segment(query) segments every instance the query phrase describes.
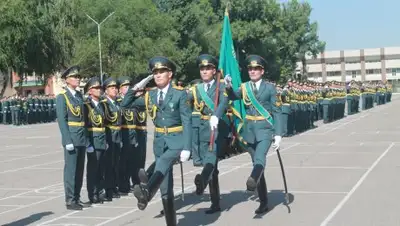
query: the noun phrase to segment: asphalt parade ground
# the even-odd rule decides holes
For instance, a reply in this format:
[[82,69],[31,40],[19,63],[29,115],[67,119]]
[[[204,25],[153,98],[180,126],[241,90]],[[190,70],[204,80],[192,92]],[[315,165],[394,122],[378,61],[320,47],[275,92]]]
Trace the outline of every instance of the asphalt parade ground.
[[[329,124],[317,123],[318,127],[301,134],[282,140],[281,153],[285,167],[290,199],[289,206],[285,205],[282,177],[276,152],[270,150],[268,154],[266,177],[269,194],[269,212],[263,215],[254,215],[254,211],[259,205],[256,194],[245,191],[245,183],[251,171],[252,166],[249,155],[245,153],[220,162],[219,167],[222,212],[212,215],[205,215],[204,210],[210,206],[208,190],[203,197],[194,195],[194,176],[202,170],[193,166],[192,161],[184,163],[184,201],[181,200],[181,182],[179,165],[174,166],[174,177],[178,225],[187,226],[210,225],[229,225],[320,226],[379,226],[400,225],[400,216],[397,212],[400,208],[400,181],[398,177],[400,170],[400,126],[399,122],[400,108],[399,96],[393,96],[392,102],[345,118]],[[158,215],[162,207],[160,198],[157,194],[144,211],[138,210],[133,195],[116,199],[112,202],[95,205],[82,211],[70,211],[65,208],[62,178],[64,160],[59,131],[56,123],[16,127],[0,125],[0,150],[0,225],[97,225],[145,225],[160,226],[165,225],[164,217]],[[149,130],[147,166],[153,161],[152,146],[152,129]],[[82,200],[87,201],[85,183],[82,192]]]

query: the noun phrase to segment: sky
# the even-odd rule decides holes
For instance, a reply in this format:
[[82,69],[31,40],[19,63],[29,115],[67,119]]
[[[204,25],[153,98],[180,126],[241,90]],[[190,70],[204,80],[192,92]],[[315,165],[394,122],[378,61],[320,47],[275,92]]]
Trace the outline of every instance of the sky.
[[311,16],[311,21],[317,21],[319,26],[319,35],[320,39],[326,42],[326,51],[337,50],[375,48],[400,46],[400,0],[319,0],[307,0],[311,5],[313,9]]

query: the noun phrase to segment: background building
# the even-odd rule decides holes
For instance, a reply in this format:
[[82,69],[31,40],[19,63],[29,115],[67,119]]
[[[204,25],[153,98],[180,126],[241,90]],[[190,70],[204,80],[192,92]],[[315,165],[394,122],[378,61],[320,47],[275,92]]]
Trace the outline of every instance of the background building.
[[[388,80],[390,82],[397,81],[400,76],[400,47],[385,47],[383,48],[364,49],[356,50],[327,51],[318,55],[317,58],[307,57],[305,70],[309,80],[314,80],[322,82],[335,80],[344,82],[353,80],[360,81],[376,81],[380,80],[384,81]],[[301,62],[297,62],[297,71],[303,71]]]

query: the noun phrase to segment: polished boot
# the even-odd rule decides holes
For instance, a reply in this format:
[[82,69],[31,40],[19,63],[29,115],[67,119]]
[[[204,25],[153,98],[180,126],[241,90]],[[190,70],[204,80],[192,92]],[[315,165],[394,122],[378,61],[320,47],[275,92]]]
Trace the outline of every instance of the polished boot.
[[213,176],[209,184],[209,188],[211,199],[211,205],[210,209],[206,210],[205,213],[207,214],[211,214],[222,211],[221,210],[220,205],[220,193],[218,175],[218,170],[215,170],[217,171],[213,173]]
[[260,202],[260,206],[255,210],[255,214],[260,214],[268,212],[268,205],[267,188],[265,178],[263,173],[260,178],[260,180],[257,186],[257,190]]
[[140,182],[146,184],[148,183],[148,178],[149,178],[153,175],[155,168],[156,164],[154,161],[148,168],[147,170],[141,169],[139,170],[138,175]]
[[137,198],[138,202],[138,208],[143,211],[146,207],[148,203],[154,196],[158,190],[164,178],[164,176],[161,172],[157,171],[156,171],[149,180],[147,184],[145,184],[135,185],[133,193],[136,198]]
[[166,225],[169,226],[176,226],[177,224],[176,216],[176,212],[174,208],[174,199],[172,198],[162,198],[162,202],[164,210],[164,216],[166,221]]
[[104,201],[111,202],[113,199],[113,189],[107,189],[105,195]]
[[74,202],[76,202],[76,204],[80,205],[84,208],[87,208],[91,206],[91,202],[90,201],[86,202],[83,202],[79,199],[78,199]]
[[66,204],[66,208],[69,210],[82,210],[83,208],[83,206],[78,203],[74,201],[68,201]]
[[210,177],[213,172],[214,168],[213,164],[207,163],[204,167],[201,173],[196,175],[195,178],[194,182],[196,186],[196,193],[197,195],[201,195],[204,193],[205,187],[206,189]]
[[254,166],[250,176],[246,182],[247,190],[253,192],[256,190],[259,179],[264,170],[264,167],[258,164]]

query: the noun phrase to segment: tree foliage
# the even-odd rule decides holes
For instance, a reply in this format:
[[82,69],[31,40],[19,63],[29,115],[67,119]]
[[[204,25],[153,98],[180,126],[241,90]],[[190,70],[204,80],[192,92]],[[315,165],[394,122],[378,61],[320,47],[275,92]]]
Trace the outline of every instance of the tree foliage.
[[[101,37],[101,60],[104,73],[114,76],[130,75],[135,76],[148,72],[148,59],[154,56],[161,55],[169,57],[178,65],[177,79],[191,80],[199,76],[195,58],[201,53],[210,53],[218,57],[223,16],[227,5],[227,1],[215,0],[94,0],[2,0],[0,4],[0,70],[5,71],[10,68],[20,73],[30,73],[34,71],[38,74],[48,75],[74,64],[79,64],[87,76],[99,75],[100,71],[98,37],[98,27],[88,16],[99,22],[113,12],[115,13],[100,25]],[[266,74],[270,79],[284,81],[294,73],[297,61],[305,62],[305,55],[315,55],[324,50],[326,44],[319,40],[317,22],[310,22],[311,5],[293,0],[284,3],[274,0],[234,0],[229,5],[229,12],[235,46],[241,67],[245,69],[244,60],[248,54],[259,54],[267,60]]]

